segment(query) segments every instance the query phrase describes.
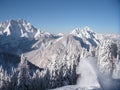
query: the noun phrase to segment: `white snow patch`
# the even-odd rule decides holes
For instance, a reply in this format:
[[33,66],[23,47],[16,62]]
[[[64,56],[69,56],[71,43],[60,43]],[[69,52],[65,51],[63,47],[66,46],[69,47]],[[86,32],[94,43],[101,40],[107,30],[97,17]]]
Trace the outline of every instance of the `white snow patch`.
[[76,73],[79,74],[79,77],[77,81],[77,85],[81,86],[79,87],[84,87],[89,89],[93,89],[100,88],[100,85],[98,79],[97,73],[95,68],[96,66],[95,67],[96,59],[91,57],[90,57],[88,58],[82,59],[79,64],[77,68]]

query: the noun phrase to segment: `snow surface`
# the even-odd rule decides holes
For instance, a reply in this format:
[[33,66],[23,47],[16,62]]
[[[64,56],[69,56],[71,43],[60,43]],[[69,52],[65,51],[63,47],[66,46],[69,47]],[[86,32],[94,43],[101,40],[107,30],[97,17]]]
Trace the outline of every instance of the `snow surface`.
[[83,88],[84,87],[88,89],[93,89],[100,88],[100,85],[98,80],[98,76],[96,70],[97,72],[96,67],[93,66],[96,61],[96,59],[91,57],[90,57],[80,60],[79,66],[77,67],[77,71],[76,71],[78,75],[79,73],[79,77],[77,81],[77,85],[78,85]]

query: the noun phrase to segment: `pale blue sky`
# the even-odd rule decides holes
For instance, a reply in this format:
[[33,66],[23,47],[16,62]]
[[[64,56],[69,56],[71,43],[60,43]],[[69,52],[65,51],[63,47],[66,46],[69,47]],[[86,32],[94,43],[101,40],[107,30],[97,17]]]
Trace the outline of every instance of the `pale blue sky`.
[[66,32],[66,33],[72,31],[72,29],[79,27],[82,28],[85,26],[90,26],[93,30],[94,31],[98,33],[118,33],[120,29],[120,0],[0,0],[0,21],[4,21],[10,19],[17,19],[21,18],[26,20],[33,24],[36,27],[42,29],[40,30],[51,32],[51,33]]

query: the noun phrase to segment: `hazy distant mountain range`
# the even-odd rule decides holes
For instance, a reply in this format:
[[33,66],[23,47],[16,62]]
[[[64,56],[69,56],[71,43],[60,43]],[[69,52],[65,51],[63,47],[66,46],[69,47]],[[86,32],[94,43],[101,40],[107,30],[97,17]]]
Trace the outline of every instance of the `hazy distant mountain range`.
[[[0,23],[0,72],[1,70],[0,77],[0,88],[6,90],[39,90],[50,89],[63,86],[66,86],[65,89],[64,87],[57,90],[89,90],[89,88],[80,86],[83,84],[83,83],[80,76],[83,73],[84,69],[83,69],[82,73],[77,73],[76,69],[81,62],[83,60],[87,60],[84,58],[89,58],[89,57],[93,58],[93,62],[96,62],[94,66],[91,66],[94,64],[90,64],[90,66],[94,67],[98,74],[95,76],[98,78],[97,80],[100,86],[99,89],[102,90],[118,90],[120,87],[120,35],[112,34],[98,34],[94,32],[87,26],[85,28],[81,29],[77,28],[70,32],[71,33],[63,34],[61,33],[57,34],[53,34],[46,32],[41,31],[26,21],[22,19],[18,19],[20,20],[10,20],[3,22]],[[76,82],[77,83],[78,77],[79,77],[81,85],[77,84],[75,87]],[[107,85],[104,84],[104,80],[106,80]],[[91,85],[90,87],[94,86],[93,84],[89,84]],[[83,66],[88,66],[88,63]],[[74,86],[67,86],[65,85],[72,85]],[[88,68],[88,72],[91,71]],[[110,85],[112,84],[110,83],[116,83],[114,84]],[[71,89],[67,88],[71,87]]]

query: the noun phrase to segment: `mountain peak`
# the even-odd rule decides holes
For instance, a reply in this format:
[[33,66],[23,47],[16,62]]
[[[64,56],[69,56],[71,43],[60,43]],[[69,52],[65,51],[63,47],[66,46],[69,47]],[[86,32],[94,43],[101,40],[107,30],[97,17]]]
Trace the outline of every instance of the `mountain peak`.
[[89,33],[90,32],[95,33],[93,31],[89,26],[85,26],[85,27],[81,29],[81,32],[85,32]]
[[73,34],[79,34],[80,32],[80,28],[76,28],[70,33]]
[[72,34],[79,35],[77,34],[84,33],[90,33],[90,32],[94,33],[90,28],[89,26],[85,26],[83,29],[77,28],[76,28],[70,33]]
[[83,30],[90,31],[91,31],[90,27],[89,26],[85,26],[83,29]]
[[86,34],[91,34],[92,35],[96,33],[94,32],[93,31],[90,27],[87,26],[85,27],[81,30],[81,33]]
[[22,23],[27,24],[28,22],[26,20],[22,19],[11,19],[6,21],[8,22],[6,23],[11,23],[11,24],[15,23],[19,23],[24,24]]
[[1,30],[1,34],[5,33],[5,35],[15,37],[16,38],[23,37],[31,39],[33,39],[36,33],[37,33],[37,29],[31,24],[25,20],[23,19],[12,19],[8,20],[4,22],[2,22],[0,29]]

